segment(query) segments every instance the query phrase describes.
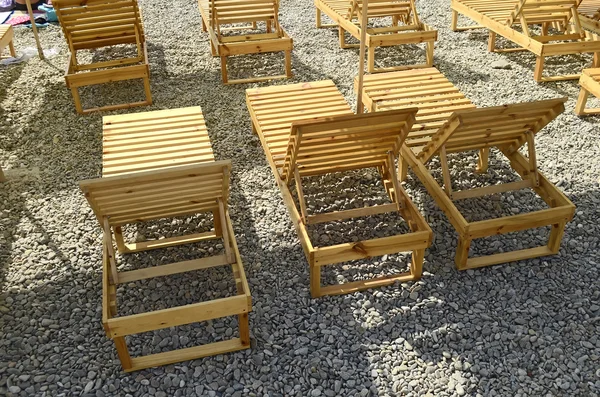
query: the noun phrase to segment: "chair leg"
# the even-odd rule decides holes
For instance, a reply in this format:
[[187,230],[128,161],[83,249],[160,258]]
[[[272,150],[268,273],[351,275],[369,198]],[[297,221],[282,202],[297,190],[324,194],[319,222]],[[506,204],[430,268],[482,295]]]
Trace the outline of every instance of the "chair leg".
[[132,368],[132,364],[130,355],[126,344],[125,337],[117,337],[113,339],[115,344],[116,349],[123,368],[126,371]]
[[144,85],[144,89],[146,97],[146,101],[148,105],[151,105],[153,102],[152,96],[150,88],[150,84],[149,77],[145,77],[143,80]]
[[578,115],[583,115],[588,114],[585,109],[588,99],[589,95],[589,91],[588,91],[584,88],[582,86],[575,107],[575,113]]
[[311,263],[309,272],[310,282],[310,287],[311,297],[316,298],[321,297],[321,270],[320,266],[313,263]]
[[8,45],[9,47],[9,51],[12,57],[15,58],[17,57],[16,52],[15,50],[13,41],[11,40]]
[[537,56],[536,64],[534,72],[534,80],[537,82],[542,82],[543,80],[544,57],[545,56]]
[[340,26],[338,29],[339,33],[339,37],[340,47],[344,49],[347,48],[345,41],[345,30]]
[[317,7],[316,10],[316,26],[317,28],[321,28],[322,27],[321,12]]
[[239,332],[241,341],[244,346],[250,346],[249,318],[248,313],[238,314],[238,320]]
[[596,52],[595,52],[593,56],[593,61],[592,66],[595,67],[599,67],[600,65],[600,53]]
[[266,21],[266,31],[267,33],[271,33],[272,31],[272,25],[270,20]]
[[455,263],[456,267],[460,270],[465,268],[467,264],[468,256],[471,243],[471,240],[464,237],[460,236],[456,251],[455,259]]
[[457,31],[458,12],[454,10],[452,10],[451,29],[453,31]]
[[491,52],[495,52],[496,46],[496,33],[492,31],[489,32],[488,45],[488,51]]
[[367,56],[368,62],[368,67],[367,69],[369,73],[374,73],[375,71],[375,48],[376,47],[372,46],[368,48],[368,58]]
[[423,265],[425,249],[417,249],[412,252],[411,266],[411,274],[416,280],[421,278],[423,269]]
[[82,114],[84,113],[83,110],[79,93],[77,87],[73,87],[72,89],[71,87],[71,91],[73,98],[76,110],[78,113]]
[[6,180],[6,178],[2,169],[1,167],[0,170],[0,182],[5,182]]
[[227,62],[227,57],[223,56],[221,56],[221,68],[222,80],[225,85],[228,81]]
[[559,252],[560,246],[564,233],[566,222],[560,222],[562,223],[552,225],[548,243],[548,248],[555,254]]
[[489,148],[481,148],[479,152],[478,165],[477,163],[476,172],[479,173],[483,173],[487,172],[488,167],[489,153]]
[[292,74],[291,57],[291,51],[285,51],[285,65],[286,75],[289,79],[290,78],[294,75]]
[[117,226],[113,228],[113,232],[115,237],[115,243],[116,241],[117,248],[120,253],[124,253],[128,251],[126,246],[122,232],[122,230],[121,226]]
[[204,21],[204,19],[202,19],[202,30],[203,32],[207,32],[207,27]]
[[434,47],[435,43],[433,41],[426,43],[427,48],[426,52],[426,56],[427,66],[431,67],[434,63]]

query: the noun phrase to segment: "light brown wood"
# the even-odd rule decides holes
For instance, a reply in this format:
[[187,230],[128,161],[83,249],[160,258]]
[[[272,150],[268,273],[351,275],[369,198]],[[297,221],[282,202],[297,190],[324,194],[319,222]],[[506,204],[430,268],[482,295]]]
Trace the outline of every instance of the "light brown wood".
[[596,98],[600,98],[600,68],[583,69],[579,82],[580,91],[575,108],[575,113],[580,116],[585,115],[591,115],[600,114],[600,108],[594,108],[586,109],[586,105],[590,94],[594,95]]
[[[564,111],[565,98],[476,109],[473,104],[435,68],[366,76],[363,91],[363,105],[374,112],[392,109],[418,108],[416,119],[401,151],[401,156],[408,164],[449,219],[460,236],[455,258],[456,266],[460,269],[473,268],[557,253],[566,223],[573,217],[575,208],[571,201],[566,197],[538,171],[534,135]],[[451,177],[446,154],[474,150],[479,150],[478,172],[485,172],[488,166],[487,158],[491,147],[497,147],[521,177],[521,181],[461,191],[452,191]],[[546,203],[550,208],[523,214],[476,222],[467,222],[453,202],[455,200],[489,195],[524,188],[533,189]],[[469,258],[469,249],[474,239],[551,225],[552,231],[548,244],[542,247],[474,258]],[[444,188],[434,179],[426,164],[435,156],[439,156],[444,182]],[[517,150],[527,143],[528,159]]]
[[[87,114],[98,111],[104,111],[151,105],[152,101],[149,79],[149,64],[140,11],[136,0],[113,1],[109,0],[88,0],[84,2],[71,0],[55,0],[53,4],[70,51],[69,59],[65,77],[67,88],[71,90],[77,113]],[[110,105],[85,109],[82,106],[78,88],[91,85],[134,79],[142,79],[144,87],[145,100],[141,101],[115,105]],[[91,50],[117,45],[134,45],[137,50],[137,56],[133,58],[121,58],[109,61],[95,62],[88,64],[80,64],[77,59],[78,51]]]
[[[356,46],[345,43],[344,33],[347,32],[359,41],[363,40],[368,52],[367,70],[371,73],[422,67],[429,67],[433,65],[433,56],[434,44],[437,39],[437,30],[431,28],[420,20],[413,0],[400,1],[380,0],[369,0],[368,11],[366,16],[362,13],[363,5],[361,0],[314,0],[317,14],[316,24],[318,28],[323,27],[338,27],[340,48],[350,48]],[[405,45],[426,43],[426,59],[424,63],[407,66],[396,66],[379,68],[375,68],[375,48],[380,47]],[[365,16],[368,21],[375,21],[387,24],[388,19],[392,21],[391,25],[372,27],[364,26],[362,21]],[[334,24],[325,25],[321,24],[321,12],[333,20]]]
[[[279,24],[278,9],[279,5],[277,0],[198,0],[198,7],[201,15],[203,30],[208,32],[212,55],[221,57],[221,76],[224,84],[240,84],[292,77],[291,54],[293,47],[293,41]],[[231,80],[228,75],[227,64],[228,57],[238,55],[268,53],[270,52],[283,52],[285,73],[281,75],[267,76],[258,76]],[[247,30],[254,30],[258,28],[257,22],[265,23],[265,31],[261,33],[254,33],[248,34]],[[222,34],[229,31],[229,35]]]
[[[600,51],[600,38],[594,33],[584,31],[582,27],[588,28],[594,24],[586,25],[582,20],[581,11],[576,10],[581,0],[504,0],[500,2],[493,0],[451,0],[451,6],[453,14],[452,26],[453,30],[464,30],[470,27],[456,28],[456,15],[461,14],[475,22],[479,27],[483,26],[490,30],[489,50],[501,52],[495,48],[495,36],[499,35],[516,44],[519,48],[510,50],[528,50],[536,55],[536,64],[534,72],[534,79],[539,82],[569,80],[579,78],[579,73],[565,75],[543,76],[545,57],[551,56],[590,53],[596,56]],[[540,25],[544,33],[540,36],[536,36],[529,28],[534,25]],[[559,34],[548,34],[549,25],[565,28]],[[517,24],[520,28],[516,29]]]
[[[359,115],[354,114],[331,80],[246,90],[246,98],[254,129],[258,135],[299,237],[309,263],[311,296],[315,297],[345,293],[392,284],[398,281],[416,280],[421,276],[423,257],[422,251],[431,244],[432,231],[398,182],[393,161],[398,157],[400,148],[414,121],[414,109]],[[371,167],[385,169],[383,183],[394,202],[379,206],[326,213],[316,215],[306,214],[301,179],[306,176],[327,174],[350,170],[358,170]],[[324,247],[312,246],[305,223],[318,223],[388,212],[398,212],[411,226],[411,233],[407,234]],[[413,261],[408,272],[365,281],[326,286],[321,286],[321,266],[394,253],[404,251],[413,251]],[[290,189],[291,183],[296,183],[300,205],[299,209],[292,197]]]
[[0,58],[2,58],[2,53],[4,48],[9,47],[9,52],[11,57],[16,57],[16,54],[14,46],[14,32],[12,26],[7,24],[0,24]]
[[[103,232],[103,326],[108,336],[114,340],[122,366],[126,372],[248,348],[250,344],[249,335],[248,313],[251,309],[251,296],[227,209],[231,161],[214,161],[201,111],[196,107],[192,108],[105,117],[104,124],[105,152],[105,159],[116,160],[123,154],[127,160],[115,173],[112,166],[104,167],[111,176],[80,182],[80,187],[99,221]],[[181,273],[208,269],[217,266],[231,266],[238,293],[229,297],[171,308],[124,316],[117,316],[116,288],[117,284],[129,287],[131,282]],[[237,316],[241,338],[141,357],[130,358],[125,336],[219,318],[227,316]],[[222,239],[225,253],[216,252],[213,256],[122,272],[118,271],[113,245],[115,241],[120,251],[127,253],[211,240]],[[128,244],[123,239],[121,225],[210,212],[214,216],[215,230],[183,236],[171,237],[159,240]],[[208,157],[189,158],[190,165],[165,163],[160,156],[157,162],[155,150],[160,153],[174,147],[176,151],[191,143],[196,145],[200,142],[207,145],[204,150]],[[138,160],[131,153],[138,153]]]

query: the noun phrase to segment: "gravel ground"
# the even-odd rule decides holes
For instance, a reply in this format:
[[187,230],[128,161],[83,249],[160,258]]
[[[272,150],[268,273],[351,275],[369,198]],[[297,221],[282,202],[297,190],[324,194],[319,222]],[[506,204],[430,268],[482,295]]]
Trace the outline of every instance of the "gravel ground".
[[[232,218],[255,305],[251,317],[252,349],[124,375],[111,342],[101,328],[100,230],[76,184],[78,180],[101,176],[101,115],[77,116],[62,76],[68,53],[58,26],[41,30],[42,45],[60,49],[60,54],[46,62],[34,58],[27,63],[0,69],[0,162],[10,181],[0,186],[0,242],[1,284],[0,395],[44,396],[390,396],[395,395],[462,396],[600,396],[600,307],[598,238],[600,153],[597,118],[579,119],[572,113],[578,91],[576,81],[537,85],[532,79],[534,59],[529,53],[489,54],[486,50],[486,35],[481,32],[451,33],[448,0],[420,1],[421,18],[440,32],[434,64],[479,106],[568,96],[567,111],[537,136],[539,166],[577,205],[576,217],[568,226],[559,255],[460,273],[452,266],[457,234],[415,178],[409,177],[405,187],[433,228],[436,239],[426,255],[423,281],[342,296],[311,300],[308,289],[308,266],[256,137],[251,134],[243,86],[221,86],[218,59],[212,59],[194,2],[142,0],[149,52],[154,106],[134,111],[202,105],[217,159],[233,159]],[[281,22],[294,40],[292,83],[331,78],[353,104],[352,81],[357,69],[358,50],[339,50],[336,30],[315,30],[312,1],[281,0]],[[230,294],[233,289],[227,274],[216,270],[138,284],[119,291],[124,312],[135,312]],[[145,334],[130,340],[135,355],[216,340],[235,334],[236,320],[225,320]],[[344,206],[359,200],[373,200],[381,186],[365,175],[315,181],[345,194],[334,199],[314,188],[313,205]],[[530,192],[500,195],[494,200],[462,201],[461,209],[470,220],[544,207]],[[453,174],[461,187],[514,178],[505,162],[493,153],[490,174],[473,177],[474,157],[453,158]],[[354,279],[405,267],[406,255],[394,255],[357,267],[350,263],[326,269],[327,281]],[[313,237],[332,244],[344,237],[343,228],[363,233],[366,225],[381,234],[395,225],[383,217],[313,230]],[[475,244],[474,252],[496,252],[537,243],[548,234],[544,229]],[[141,94],[141,84],[119,84],[84,90],[85,101],[128,101]],[[230,60],[231,78],[248,76],[249,71],[280,72],[282,55]],[[146,266],[166,260],[197,256],[208,249],[202,246],[134,256],[131,263]],[[421,47],[380,50],[382,65],[398,64],[424,55]],[[588,55],[559,58],[547,63],[555,71],[570,70],[591,62]],[[16,50],[33,45],[31,31],[16,29]],[[198,224],[189,219],[163,225],[175,234]],[[360,198],[351,193],[352,178],[361,183]],[[156,224],[142,233],[149,238],[159,230]],[[491,67],[502,60],[509,69]]]

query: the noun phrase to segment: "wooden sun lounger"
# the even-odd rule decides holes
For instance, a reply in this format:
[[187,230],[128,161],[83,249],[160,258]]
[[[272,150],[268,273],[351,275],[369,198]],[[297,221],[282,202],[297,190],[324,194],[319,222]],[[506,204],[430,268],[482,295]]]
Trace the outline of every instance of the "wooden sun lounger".
[[[410,107],[418,107],[416,120],[401,152],[405,162],[399,171],[401,179],[405,178],[408,164],[444,212],[460,236],[455,259],[458,270],[467,269],[549,255],[558,253],[566,223],[572,219],[575,209],[571,201],[538,170],[533,136],[564,110],[565,98],[477,109],[474,105],[435,68],[365,76],[363,90],[364,105],[373,112]],[[521,181],[453,192],[446,154],[475,150],[479,151],[478,173],[487,172],[489,151],[493,146],[508,158],[513,169],[522,177]],[[473,222],[467,222],[453,201],[530,188],[542,198],[549,208],[529,213]],[[543,246],[485,256],[469,257],[469,250],[472,240],[545,226],[551,227],[548,244]],[[435,180],[426,165],[434,156],[438,156],[442,167],[443,189]],[[527,142],[528,157],[524,156],[518,151]]]
[[[293,222],[310,266],[310,290],[313,297],[347,293],[420,278],[425,249],[431,244],[432,232],[426,222],[399,184],[394,162],[406,135],[412,125],[415,109],[366,115],[355,115],[331,80],[291,85],[246,90],[247,105],[252,119],[253,131],[258,134],[267,158]],[[391,203],[375,206],[312,215],[308,213],[303,192],[302,177],[375,167],[380,171]],[[308,225],[391,212],[398,212],[409,225],[411,233],[329,246],[318,247],[312,245],[307,229]],[[334,285],[321,286],[321,266],[412,250],[412,263],[408,272],[367,280]],[[291,190],[291,183],[295,183],[298,205],[294,201]]]
[[[391,26],[367,28],[365,44],[368,50],[368,71],[372,73],[421,67],[429,67],[433,65],[433,58],[434,44],[437,39],[437,31],[428,26],[419,19],[414,0],[369,0],[368,19],[372,21],[390,17],[392,22]],[[360,41],[361,31],[362,0],[314,0],[316,11],[316,28],[337,26],[339,30],[339,39],[341,48],[357,47],[359,45],[347,44],[345,40],[345,31]],[[418,43],[426,43],[426,62],[422,64],[381,68],[375,68],[375,48]],[[321,24],[321,12],[333,20],[334,24],[327,25]]]
[[0,58],[2,58],[2,52],[4,48],[8,46],[11,57],[16,57],[16,54],[13,41],[14,37],[13,29],[11,25],[5,24],[0,24]]
[[[65,75],[66,85],[71,91],[75,104],[78,113],[121,109],[152,104],[149,79],[149,66],[146,45],[140,12],[136,0],[54,0],[53,5],[67,41],[70,53]],[[88,109],[83,109],[78,89],[79,87],[140,78],[143,82],[146,100],[138,102],[105,106]],[[77,60],[78,52],[84,50],[91,50],[121,45],[135,45],[137,55],[132,57],[82,64]]]
[[596,33],[600,33],[600,0],[580,0],[580,3],[578,7],[579,17],[583,28],[587,29]]
[[575,113],[578,115],[589,115],[600,114],[600,108],[594,108],[586,109],[586,105],[590,94],[593,94],[595,97],[600,98],[600,68],[594,68],[590,69],[584,69],[582,72],[579,83],[581,87],[577,102],[575,108]]
[[[197,0],[202,19],[203,32],[208,30],[212,55],[221,57],[221,71],[223,83],[235,84],[255,82],[292,77],[291,62],[291,51],[294,43],[280,25],[278,16],[279,0]],[[269,53],[270,52],[285,52],[285,75],[268,76],[229,80],[227,68],[227,60],[229,56],[249,54]],[[258,29],[257,22],[265,22],[266,32],[258,33],[247,31]],[[234,30],[240,32],[233,35]]]
[[[479,28],[488,28],[490,33],[488,47],[489,51],[497,52],[520,51],[530,51],[536,55],[536,64],[533,78],[538,82],[568,80],[579,78],[579,73],[574,74],[544,77],[543,73],[545,57],[584,53],[594,53],[593,66],[599,66],[600,39],[597,35],[583,29],[577,9],[578,0],[504,0],[500,2],[495,0],[452,0],[452,30],[457,31]],[[500,35],[519,46],[519,48],[496,49],[496,35]],[[479,24],[474,26],[457,27],[459,13],[465,16]],[[532,25],[540,25],[542,30],[540,36],[530,29]],[[515,26],[520,26],[518,31]]]
[[[251,296],[228,212],[230,161],[214,161],[202,113],[199,107],[105,117],[103,168],[103,178],[81,182],[80,186],[95,214],[103,232],[103,325],[108,336],[113,339],[124,370],[129,372],[151,367],[244,349],[250,347],[248,313],[251,309]],[[133,315],[117,316],[117,286],[140,280],[211,268],[225,265],[231,266],[237,289],[237,295],[209,301]],[[233,315],[238,317],[239,337],[199,346],[134,358],[130,356],[124,336],[224,317]],[[142,269],[118,272],[114,247],[123,254],[214,240],[221,240],[224,252],[213,256]],[[125,225],[167,218],[198,214],[212,213],[214,228],[207,232],[134,243],[126,243],[122,229]]]

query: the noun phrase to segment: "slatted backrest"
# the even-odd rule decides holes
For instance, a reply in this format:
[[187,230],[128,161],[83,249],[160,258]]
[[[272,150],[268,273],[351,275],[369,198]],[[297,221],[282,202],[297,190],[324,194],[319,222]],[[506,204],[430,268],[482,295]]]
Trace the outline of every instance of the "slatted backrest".
[[226,160],[197,165],[176,167],[164,170],[150,171],[133,174],[81,181],[80,187],[102,226],[104,218],[108,218],[109,224],[115,226],[177,216],[183,216],[218,209],[218,199],[222,199],[225,206],[227,202],[229,187],[229,175],[232,161]]
[[241,23],[249,23],[261,21],[275,21],[277,25],[278,17],[278,0],[200,0],[200,6],[207,10],[209,14],[211,22],[219,25],[223,25]]
[[443,147],[449,152],[457,152],[514,144],[518,147],[522,146],[526,140],[526,136],[529,130],[535,134],[564,111],[564,104],[568,98],[560,98],[547,100],[468,110],[455,111],[449,119],[432,138],[430,142],[426,145],[418,155],[419,159],[424,163],[428,161]]
[[82,49],[90,49],[121,44],[144,43],[144,35],[142,22],[137,0],[55,0],[53,4],[69,46],[72,52]]
[[[530,24],[538,23],[559,21],[565,23],[574,18],[578,20],[576,9],[581,0],[521,0],[516,4],[515,8],[508,18],[507,23],[509,26],[517,22],[520,22],[522,18]],[[527,28],[523,26],[524,31]]]
[[[413,17],[413,23],[419,24],[414,0],[369,0],[368,5],[368,18],[379,18],[393,16],[402,16],[406,17],[410,15]],[[351,0],[348,15],[348,19],[351,20],[356,17],[360,23],[363,7],[363,0]]]
[[292,180],[296,168],[301,176],[319,175],[327,173],[385,165],[390,151],[396,157],[414,122],[417,109],[413,108],[406,109],[357,115],[333,117],[302,121],[292,123],[288,148],[282,171],[282,178],[288,182]]

